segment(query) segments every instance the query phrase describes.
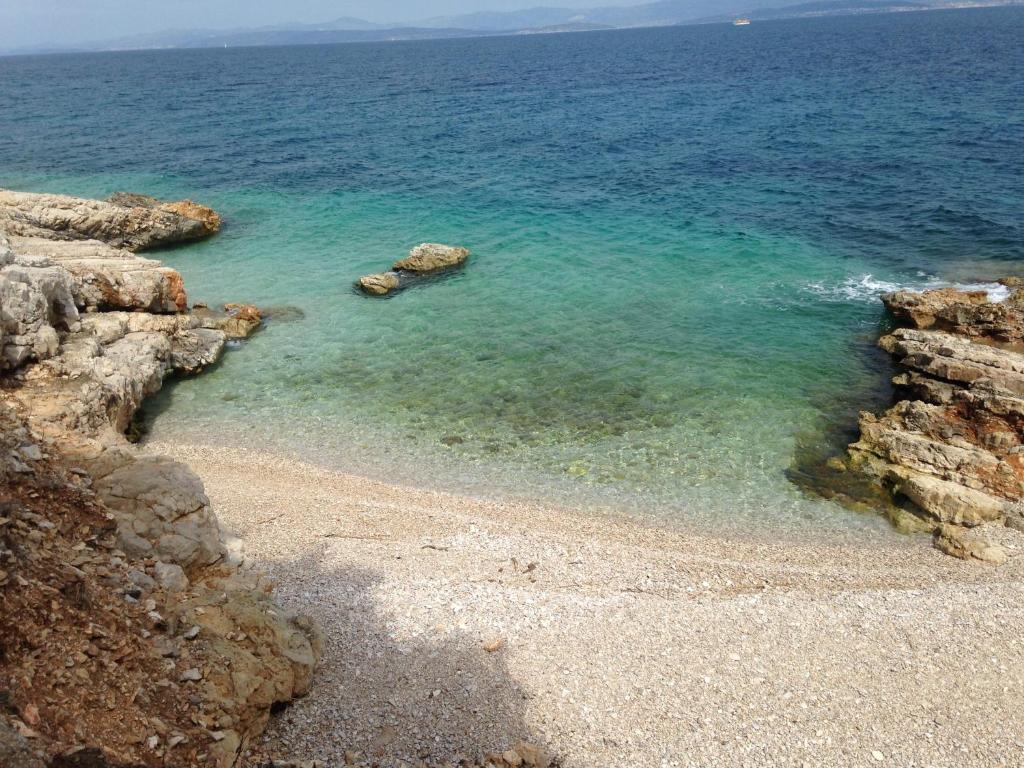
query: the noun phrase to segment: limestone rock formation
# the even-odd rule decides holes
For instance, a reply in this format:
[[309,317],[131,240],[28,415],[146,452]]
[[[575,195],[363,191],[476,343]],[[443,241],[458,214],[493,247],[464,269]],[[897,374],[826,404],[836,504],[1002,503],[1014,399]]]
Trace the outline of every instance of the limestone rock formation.
[[392,270],[413,272],[419,274],[428,273],[453,268],[462,264],[468,259],[470,252],[467,248],[431,243],[423,243],[413,248],[407,257],[393,264]]
[[394,272],[387,272],[383,273],[373,274],[361,277],[358,282],[360,289],[367,294],[379,296],[391,293],[399,287],[400,282],[398,274]]
[[141,204],[139,198],[121,199],[125,204],[84,199],[60,195],[40,194],[0,190],[0,226],[9,236],[38,237],[53,240],[95,240],[119,248],[136,251],[200,239],[214,234],[220,226],[219,217],[187,201],[171,204]]
[[18,256],[14,254],[6,238],[0,232],[0,371],[17,367],[31,360],[43,360],[55,355],[59,343],[58,330],[70,330],[78,323],[78,313],[73,294],[73,281],[67,272],[56,267],[47,259]]
[[189,305],[180,274],[157,261],[138,257],[128,251],[118,249],[96,241],[54,241],[41,238],[12,237],[11,245],[18,253],[40,257],[64,268],[71,276],[76,304],[86,310],[104,311],[120,309],[131,310],[140,309],[157,313],[185,311]]
[[[181,224],[182,215],[133,200],[121,205],[0,191],[0,398],[0,531],[0,611],[17,610],[18,617],[0,615],[0,678],[19,682],[4,692],[17,720],[0,711],[0,756],[16,765],[35,766],[36,752],[54,755],[72,748],[91,764],[233,765],[241,746],[261,731],[272,707],[306,692],[322,647],[318,632],[308,621],[275,605],[269,584],[259,574],[242,569],[223,540],[200,478],[180,462],[134,453],[122,435],[139,407],[172,372],[195,373],[216,362],[229,338],[244,338],[261,324],[260,312],[250,305],[227,305],[222,312],[189,312],[180,275],[155,262],[111,246],[148,247],[196,230]],[[26,752],[17,728],[32,731],[32,749]],[[53,631],[39,653],[37,638]]]
[[1006,554],[971,531],[994,523],[1024,528],[1024,291],[1017,291],[1003,302],[992,302],[986,293],[943,289],[921,293],[901,292],[885,296],[883,300],[899,326],[878,342],[904,369],[894,379],[899,400],[883,415],[861,414],[859,440],[850,446],[848,464],[887,490],[895,504],[936,534],[936,546],[951,555],[999,563]]
[[390,271],[363,276],[356,282],[356,287],[366,294],[374,296],[385,296],[409,286],[421,278],[452,270],[463,265],[470,255],[470,251],[466,248],[430,243],[423,243],[413,248],[407,257],[396,262]]
[[119,192],[108,198],[108,202],[124,207],[140,207],[160,210],[176,214],[186,218],[202,222],[210,235],[219,231],[222,221],[220,216],[212,208],[198,204],[189,199],[172,202],[164,202],[150,196],[133,193]]
[[1019,344],[1024,340],[1021,335],[1024,324],[1024,297],[1016,290],[1005,301],[993,302],[986,291],[962,291],[952,288],[945,288],[921,292],[902,291],[884,296],[883,301],[899,325],[924,330],[940,330],[971,338],[986,339],[999,342]]

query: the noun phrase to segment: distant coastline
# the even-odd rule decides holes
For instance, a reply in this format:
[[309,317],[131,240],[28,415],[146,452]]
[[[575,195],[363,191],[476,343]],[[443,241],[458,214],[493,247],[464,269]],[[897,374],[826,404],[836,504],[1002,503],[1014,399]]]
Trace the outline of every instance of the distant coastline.
[[169,30],[74,45],[56,46],[22,46],[0,50],[0,57],[29,55],[318,45],[414,41],[588,32],[731,23],[741,17],[756,22],[880,14],[1009,7],[1024,7],[1023,0],[967,0],[963,2],[944,0],[823,0],[776,6],[769,0],[750,0],[722,13],[689,15],[684,9],[673,10],[674,2],[668,1],[632,7],[613,7],[576,11],[543,7],[520,12],[480,13],[424,20],[412,23],[376,24],[359,19],[342,19],[315,25],[285,25],[280,27],[226,30]]

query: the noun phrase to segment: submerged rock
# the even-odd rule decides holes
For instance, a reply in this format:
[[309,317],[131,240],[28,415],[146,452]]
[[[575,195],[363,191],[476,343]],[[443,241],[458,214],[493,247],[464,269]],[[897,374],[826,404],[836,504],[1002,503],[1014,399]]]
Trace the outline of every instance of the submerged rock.
[[470,252],[467,248],[433,243],[423,243],[413,248],[407,257],[393,264],[392,270],[412,272],[419,274],[435,272],[460,266],[468,259]]
[[1006,552],[967,532],[992,523],[1018,525],[1024,506],[1024,291],[1016,291],[1005,302],[992,302],[986,292],[942,289],[920,293],[898,292],[882,298],[900,326],[881,338],[878,344],[893,356],[904,370],[893,379],[899,400],[883,415],[861,414],[859,440],[849,446],[847,466],[881,487],[902,515],[909,513],[934,534],[937,548],[962,558],[1000,562]]
[[229,303],[222,306],[227,318],[217,326],[226,333],[229,338],[239,339],[248,337],[259,328],[262,322],[262,314],[256,306],[249,304]]
[[299,322],[305,319],[306,313],[301,308],[293,306],[284,305],[282,306],[273,306],[261,308],[261,312],[265,320],[269,320],[275,323],[284,323]]

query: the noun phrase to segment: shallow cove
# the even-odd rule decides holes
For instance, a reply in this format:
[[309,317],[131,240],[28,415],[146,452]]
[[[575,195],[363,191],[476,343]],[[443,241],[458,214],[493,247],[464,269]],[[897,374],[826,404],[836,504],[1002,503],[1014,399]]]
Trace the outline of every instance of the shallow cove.
[[[1018,117],[1024,66],[1017,52],[1024,28],[1021,9],[987,9],[769,23],[415,43],[35,57],[0,60],[0,93],[11,107],[1,115],[0,184],[102,197],[123,188],[170,198],[193,197],[216,207],[227,219],[220,237],[160,255],[184,274],[193,300],[299,306],[306,317],[270,325],[208,375],[168,389],[151,408],[154,439],[253,445],[407,483],[548,500],[581,508],[611,507],[719,530],[782,532],[880,530],[880,522],[803,495],[786,477],[796,453],[885,399],[888,364],[874,349],[884,289],[986,279],[1018,271],[1024,245],[1018,216],[1024,202],[1024,128]],[[354,294],[351,280],[383,268],[424,240],[466,245],[474,254],[466,269],[381,302]]]

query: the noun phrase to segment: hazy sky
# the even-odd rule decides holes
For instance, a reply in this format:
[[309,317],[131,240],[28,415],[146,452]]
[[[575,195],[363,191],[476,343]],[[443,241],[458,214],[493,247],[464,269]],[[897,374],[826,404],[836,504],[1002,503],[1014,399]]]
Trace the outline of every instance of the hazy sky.
[[221,29],[256,26],[298,21],[308,23],[325,21],[344,16],[353,16],[377,22],[408,21],[434,16],[485,10],[512,10],[535,6],[580,7],[639,4],[642,0],[464,0],[0,0],[0,49],[53,44],[57,45],[108,39],[130,34],[177,29]]

